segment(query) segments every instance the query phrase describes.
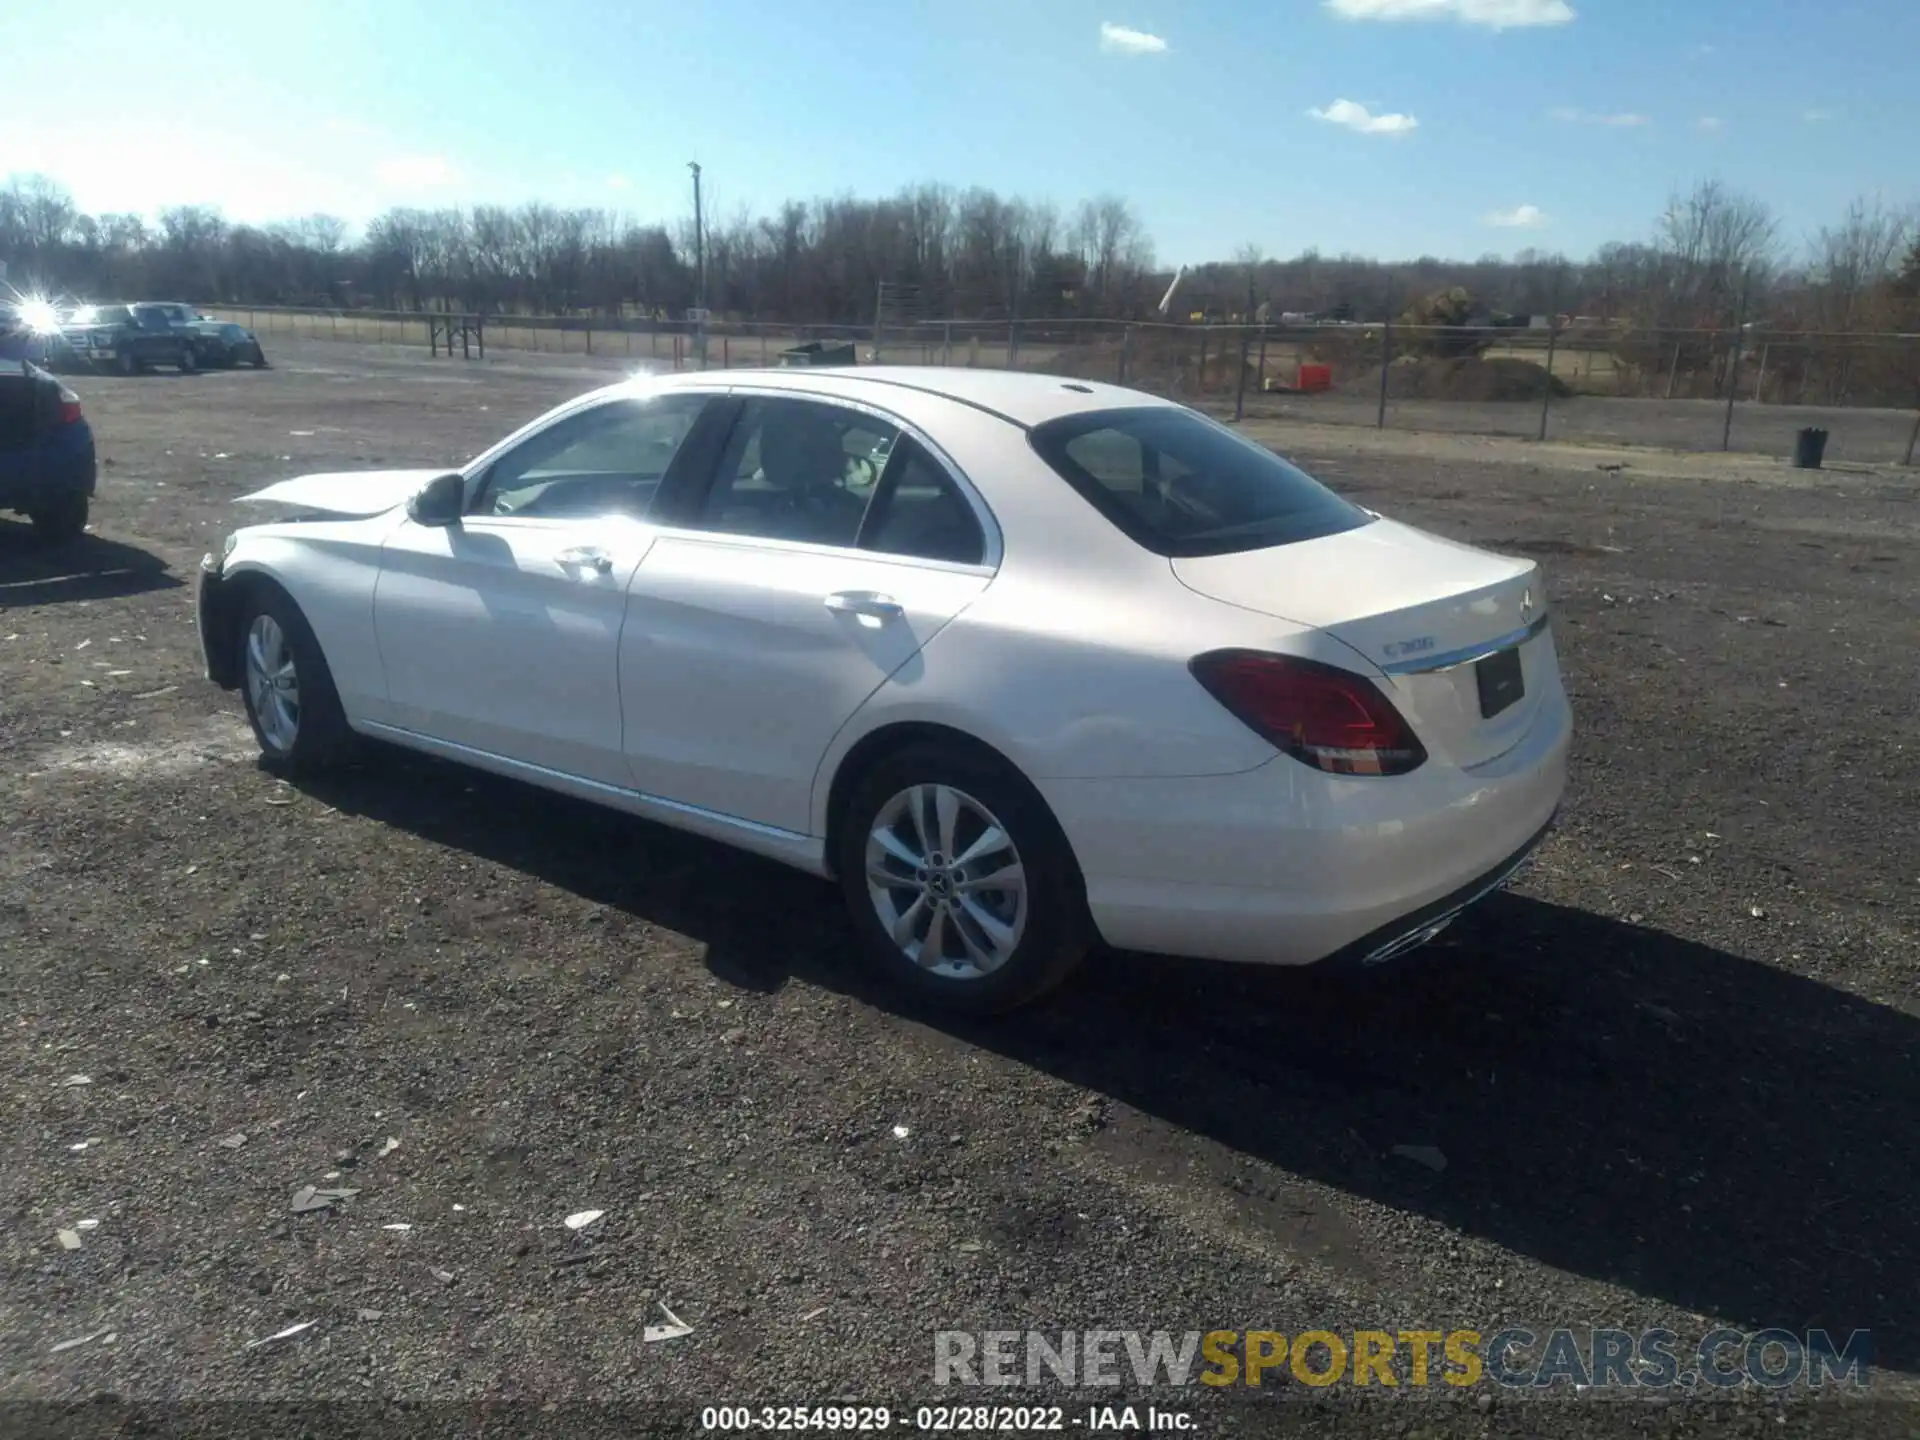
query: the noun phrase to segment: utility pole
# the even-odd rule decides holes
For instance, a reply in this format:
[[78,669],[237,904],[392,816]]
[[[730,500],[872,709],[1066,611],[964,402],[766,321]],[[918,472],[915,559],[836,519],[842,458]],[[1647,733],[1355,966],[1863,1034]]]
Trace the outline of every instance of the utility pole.
[[1026,242],[1022,240],[1017,247],[1009,300],[1010,313],[1006,365],[1007,369],[1013,369],[1017,362],[1019,343],[1019,330],[1021,311],[1021,294],[1024,287],[1027,252]]
[[1543,443],[1547,440],[1550,403],[1552,398],[1553,370],[1559,327],[1559,301],[1563,276],[1557,266],[1550,296],[1549,335],[1542,389],[1541,411],[1537,440]]
[[1727,402],[1723,427],[1722,452],[1730,450],[1731,432],[1738,389],[1738,372],[1742,356],[1745,322],[1751,277],[1749,272],[1743,275],[1737,307],[1727,383]]
[[698,368],[705,370],[707,362],[707,326],[706,275],[704,255],[704,234],[701,195],[701,166],[696,162],[690,162],[689,166],[693,179],[695,216],[696,281],[695,353]]

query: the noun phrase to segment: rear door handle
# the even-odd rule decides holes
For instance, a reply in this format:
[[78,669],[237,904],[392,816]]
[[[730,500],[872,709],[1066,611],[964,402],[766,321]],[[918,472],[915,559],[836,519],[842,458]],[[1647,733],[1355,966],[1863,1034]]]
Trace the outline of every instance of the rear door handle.
[[578,546],[561,551],[554,557],[556,565],[568,569],[587,569],[603,576],[611,571],[613,563],[607,552],[596,547]]
[[823,602],[828,610],[837,613],[846,613],[887,621],[899,619],[905,615],[904,607],[887,595],[870,591],[842,591],[828,595]]

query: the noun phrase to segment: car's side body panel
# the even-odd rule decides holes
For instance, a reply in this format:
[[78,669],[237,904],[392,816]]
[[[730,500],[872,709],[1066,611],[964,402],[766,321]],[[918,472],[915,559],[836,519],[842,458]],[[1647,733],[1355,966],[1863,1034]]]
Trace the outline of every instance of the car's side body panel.
[[[884,682],[911,688],[928,677],[917,659],[922,646],[978,595],[990,578],[983,568],[925,564],[895,557],[689,531],[664,532],[633,581],[619,659],[631,781],[641,790],[789,830],[808,831],[815,772],[834,735]],[[828,608],[836,595],[855,608],[865,600],[899,610],[884,620],[854,608]]]
[[[472,516],[459,526],[433,527],[405,522],[394,528],[383,549],[373,610],[377,643],[387,686],[390,724],[614,786],[626,782],[618,669],[618,647],[629,582],[655,539],[652,527],[620,516],[593,521]],[[576,551],[592,551],[594,564]]]
[[381,546],[394,521],[384,516],[376,519],[303,521],[248,528],[244,543],[222,568],[222,588],[229,589],[245,575],[261,575],[283,588],[299,606],[327,659],[343,706],[351,723],[386,720],[389,713],[386,682],[373,624],[373,595],[379,571]]
[[754,823],[640,791],[533,764],[522,759],[456,743],[401,727],[379,723],[361,723],[355,727],[368,735],[432,755],[619,810],[760,855],[820,876],[826,872],[821,838]]

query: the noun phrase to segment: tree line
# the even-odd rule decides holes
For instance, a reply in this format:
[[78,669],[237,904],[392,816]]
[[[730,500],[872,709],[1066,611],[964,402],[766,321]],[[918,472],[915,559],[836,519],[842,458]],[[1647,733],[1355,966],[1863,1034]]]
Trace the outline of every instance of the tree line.
[[[166,296],[207,303],[681,318],[702,292],[695,257],[704,258],[706,304],[716,317],[794,325],[872,325],[884,281],[889,325],[921,320],[1151,319],[1170,279],[1135,208],[1122,196],[1099,196],[1069,207],[928,183],[879,200],[848,197],[786,202],[767,217],[743,212],[695,234],[690,218],[669,224],[543,204],[390,210],[357,229],[337,217],[317,214],[267,225],[235,224],[207,206],[169,207],[155,216],[83,213],[52,179],[29,174],[0,185],[0,255],[14,289],[93,300]],[[1310,252],[1274,260],[1249,247],[1183,275],[1172,316],[1231,320],[1301,314],[1367,321],[1401,315],[1417,296],[1463,288],[1473,315],[1581,315],[1633,331],[1727,331],[1743,321],[1780,329],[1852,335],[1920,328],[1920,213],[1866,198],[1799,246],[1787,244],[1779,216],[1761,200],[1710,179],[1676,193],[1642,238],[1606,244],[1585,260],[1535,250],[1462,262],[1429,256],[1400,261]]]
[[1065,212],[1047,203],[926,184],[880,201],[845,197],[786,203],[767,218],[743,213],[695,233],[690,219],[670,226],[595,209],[564,209],[538,202],[441,209],[394,208],[355,231],[337,216],[313,215],[261,226],[233,223],[203,205],[166,208],[152,222],[132,214],[86,215],[55,182],[38,175],[11,178],[0,191],[0,253],[16,289],[99,298],[166,295],[210,303],[409,309],[452,308],[484,313],[683,316],[701,294],[696,257],[704,260],[706,305],[715,314],[743,319],[824,324],[871,324],[886,281],[889,319],[1129,316],[1145,309],[1153,266],[1152,247],[1133,205],[1119,196],[1096,196]]

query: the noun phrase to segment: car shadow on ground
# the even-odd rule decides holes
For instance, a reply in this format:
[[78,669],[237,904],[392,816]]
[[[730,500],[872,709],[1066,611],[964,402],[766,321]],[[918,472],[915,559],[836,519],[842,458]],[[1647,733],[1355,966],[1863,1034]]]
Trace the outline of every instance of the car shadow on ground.
[[[1444,941],[1383,970],[1349,977],[1099,954],[1057,997],[992,1024],[910,1018],[1128,1105],[1146,1120],[1116,1125],[1100,1140],[1118,1162],[1208,1186],[1222,1209],[1239,1207],[1250,1181],[1196,1136],[1360,1197],[1431,1218],[1544,1263],[1750,1328],[1872,1330],[1876,1365],[1920,1369],[1919,1216],[1907,1192],[1920,1142],[1920,1022],[1901,1012],[1704,944],[1518,895],[1500,894],[1463,918]],[[493,861],[704,943],[710,969],[733,983],[769,992],[797,978],[910,1014],[856,963],[835,890],[795,871],[507,781],[379,749],[359,769],[308,786],[328,803]],[[1391,1152],[1395,1145],[1437,1146],[1447,1161],[1440,1173]],[[1302,1204],[1302,1193],[1267,1196],[1273,1214]]]
[[65,544],[51,545],[38,539],[26,521],[0,517],[0,609],[128,597],[152,591],[178,587],[185,582],[169,571],[164,560],[140,548],[87,533]]

